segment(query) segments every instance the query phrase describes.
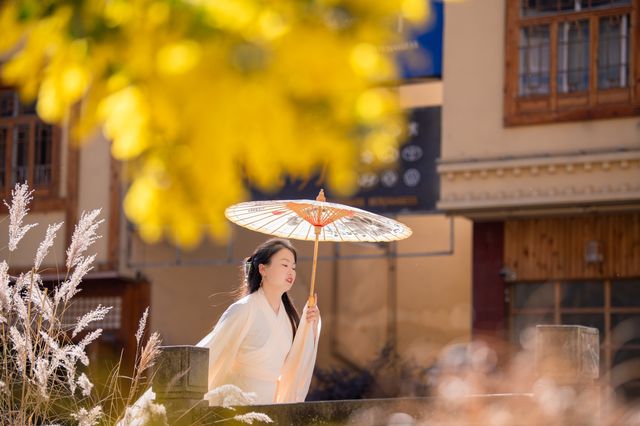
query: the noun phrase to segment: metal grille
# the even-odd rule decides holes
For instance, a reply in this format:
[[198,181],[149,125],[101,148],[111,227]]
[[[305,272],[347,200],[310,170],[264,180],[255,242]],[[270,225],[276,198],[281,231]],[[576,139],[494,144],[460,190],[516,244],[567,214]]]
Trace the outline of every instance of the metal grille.
[[598,69],[598,89],[620,88],[627,87],[628,83],[629,61],[629,52],[630,22],[629,15],[623,15],[619,16],[611,16],[600,18],[599,22]]
[[589,86],[589,20],[581,20],[580,21],[564,22],[559,24],[558,44],[557,57],[558,63],[557,84],[559,93],[569,93],[586,91]]
[[5,163],[6,159],[6,153],[8,130],[6,127],[0,127],[0,192],[4,189],[6,181],[6,167]]
[[524,17],[531,17],[551,15],[566,13],[572,13],[591,10],[612,8],[617,7],[630,5],[632,0],[521,0],[521,15]]
[[549,93],[550,69],[550,25],[537,25],[525,27],[521,29],[520,49],[520,74],[519,72],[520,88],[519,92],[521,96],[537,95],[545,95]]
[[16,99],[15,92],[11,91],[4,91],[0,93],[0,117],[13,117],[15,113]]
[[47,185],[51,183],[52,163],[52,134],[53,130],[51,125],[37,123],[36,126],[35,153],[35,159],[34,182],[36,186]]
[[12,163],[12,173],[13,175],[12,184],[26,182],[28,177],[28,155],[29,133],[30,129],[29,125],[20,125],[14,127],[14,145]]
[[63,323],[70,327],[75,326],[79,317],[96,308],[100,305],[113,307],[103,320],[91,323],[88,328],[93,329],[101,328],[104,330],[117,330],[121,328],[122,306],[122,298],[117,296],[109,297],[77,297],[64,313]]

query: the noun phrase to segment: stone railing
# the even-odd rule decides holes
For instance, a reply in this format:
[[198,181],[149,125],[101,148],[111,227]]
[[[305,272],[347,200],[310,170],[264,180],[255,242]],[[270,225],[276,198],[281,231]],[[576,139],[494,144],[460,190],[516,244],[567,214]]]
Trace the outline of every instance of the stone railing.
[[201,410],[208,408],[208,403],[202,399],[207,390],[208,382],[208,348],[202,348],[194,346],[166,346],[161,348],[162,352],[155,363],[152,389],[156,394],[156,402],[165,406],[170,424],[182,424],[187,425],[198,424],[197,420],[201,414]]
[[[156,365],[153,386],[157,401],[165,406],[171,425],[213,424],[236,415],[252,411],[267,414],[273,419],[275,424],[298,424],[302,425],[327,424],[354,424],[354,418],[357,424],[407,424],[405,419],[428,418],[430,405],[435,402],[435,398],[406,398],[311,402],[240,407],[233,410],[220,407],[210,407],[202,398],[207,391],[208,349],[191,346],[167,346],[162,348],[162,353]],[[537,326],[535,356],[537,373],[553,380],[560,385],[578,388],[592,386],[598,377],[599,365],[599,342],[597,329],[579,326]],[[530,404],[531,394],[476,395],[468,397],[472,403],[475,398],[483,403],[518,404],[523,408]]]

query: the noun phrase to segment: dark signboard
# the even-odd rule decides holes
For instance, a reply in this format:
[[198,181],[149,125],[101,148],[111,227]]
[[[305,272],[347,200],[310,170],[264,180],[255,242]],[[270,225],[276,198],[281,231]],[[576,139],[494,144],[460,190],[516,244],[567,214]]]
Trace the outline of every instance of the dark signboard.
[[327,201],[346,204],[378,213],[394,214],[402,212],[433,212],[439,196],[439,179],[436,169],[436,162],[440,155],[441,108],[436,106],[411,110],[409,114],[407,134],[409,138],[399,148],[397,166],[373,173],[362,174],[359,178],[359,191],[347,199],[335,197],[320,178],[316,177],[303,182],[287,180],[283,188],[275,194],[265,194],[252,189],[252,198],[256,200],[277,199],[315,199],[320,189],[324,188]]

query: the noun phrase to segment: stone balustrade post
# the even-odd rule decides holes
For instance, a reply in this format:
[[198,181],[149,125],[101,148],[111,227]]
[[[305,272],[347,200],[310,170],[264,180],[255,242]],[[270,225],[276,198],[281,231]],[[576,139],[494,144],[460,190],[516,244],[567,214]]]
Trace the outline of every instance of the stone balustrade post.
[[156,361],[152,385],[152,389],[156,394],[156,402],[165,406],[169,424],[174,425],[189,425],[197,423],[197,417],[202,414],[201,407],[207,407],[208,403],[202,399],[207,390],[208,383],[208,348],[202,348],[194,346],[162,346],[160,355]]
[[597,382],[599,375],[599,333],[597,328],[574,325],[537,325],[536,330],[535,352],[537,375],[551,380],[559,388],[557,398],[571,405],[562,412],[563,424],[582,424],[586,419],[582,417],[581,410],[576,406],[578,400],[582,401],[583,406],[588,400],[589,412],[593,419],[601,419],[604,413],[602,403],[602,391]]
[[599,333],[596,328],[574,325],[537,325],[536,330],[536,367],[539,374],[554,380],[557,384],[576,385],[586,385],[591,384],[599,377]]

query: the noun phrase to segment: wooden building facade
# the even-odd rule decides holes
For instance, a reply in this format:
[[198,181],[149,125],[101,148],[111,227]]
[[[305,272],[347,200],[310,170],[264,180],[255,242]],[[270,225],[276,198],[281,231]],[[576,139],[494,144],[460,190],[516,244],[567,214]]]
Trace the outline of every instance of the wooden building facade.
[[628,395],[639,396],[640,354],[640,138],[638,98],[640,61],[640,2],[636,0],[578,0],[574,1],[498,0],[473,0],[449,5],[446,10],[442,156],[440,160],[441,188],[440,209],[453,215],[461,215],[473,220],[472,334],[496,336],[518,346],[534,324],[579,324],[599,328],[601,344],[601,372]]

